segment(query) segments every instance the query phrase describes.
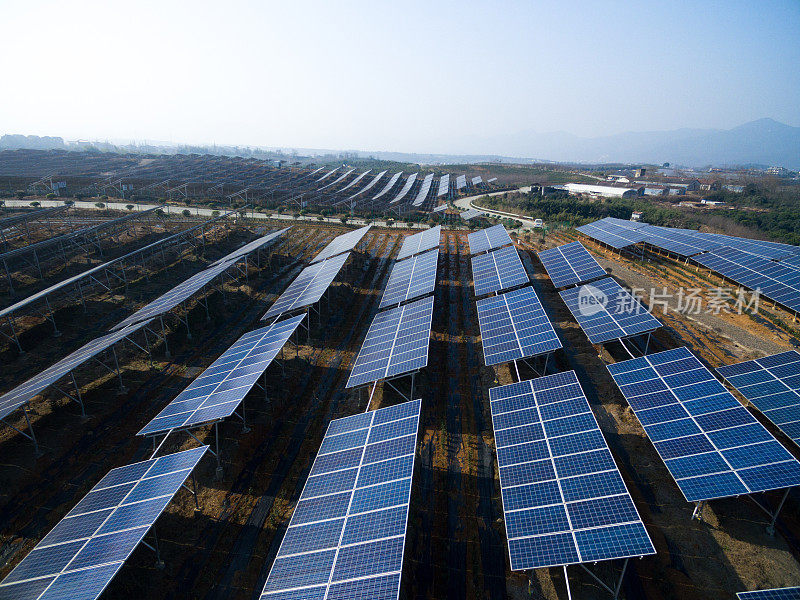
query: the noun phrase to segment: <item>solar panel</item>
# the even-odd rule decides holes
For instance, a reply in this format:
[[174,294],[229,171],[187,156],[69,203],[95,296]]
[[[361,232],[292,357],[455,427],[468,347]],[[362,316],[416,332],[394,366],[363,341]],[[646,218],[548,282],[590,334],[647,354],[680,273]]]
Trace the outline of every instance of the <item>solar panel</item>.
[[350,251],[354,249],[371,227],[371,225],[367,225],[359,229],[347,232],[336,237],[321,251],[317,255],[310,263],[313,264],[332,257],[342,253]]
[[234,251],[212,263],[212,267],[214,265],[231,261],[247,255],[269,244],[286,232],[290,228],[285,228],[260,237],[246,244]]
[[344,180],[351,174],[356,170],[354,169],[349,169],[337,178],[331,182],[324,186],[318,189],[317,192],[321,192],[336,185]]
[[539,252],[538,255],[553,283],[556,288],[565,287],[569,285],[581,283],[607,276],[606,272],[580,242],[576,241],[568,244]]
[[460,190],[466,187],[467,185],[466,176],[464,175],[459,175],[456,179],[456,190]]
[[428,351],[434,299],[432,296],[393,309],[378,313],[373,320],[353,367],[345,388],[350,388],[415,371],[427,365]]
[[116,330],[144,320],[149,320],[170,311],[184,301],[191,297],[232,265],[234,261],[229,261],[222,263],[216,264],[194,275],[143,307],[113,327],[112,330]]
[[424,202],[427,197],[430,190],[432,186],[433,178],[433,174],[428,174],[424,178],[418,193],[415,199],[413,200],[412,205],[416,207],[421,206]]
[[636,229],[636,233],[643,235],[646,243],[675,254],[686,257],[691,256],[717,248],[721,246],[719,242],[696,236],[696,232],[691,230],[679,230],[645,224],[639,224],[643,226]]
[[570,371],[489,389],[511,570],[524,570],[654,554],[655,550],[574,372]]
[[481,176],[477,176],[472,178],[471,183],[474,187],[479,185],[484,182],[483,181]]
[[609,365],[609,371],[687,500],[692,502],[792,487],[800,484],[800,464],[726,389],[687,348],[682,347]]
[[694,232],[694,236],[716,242],[721,246],[727,246],[765,258],[779,260],[791,257],[797,258],[800,248],[792,245],[732,236],[702,232]]
[[778,302],[794,311],[800,311],[800,270],[732,248],[723,248],[692,257],[696,262],[737,283],[753,290],[759,290],[760,294]]
[[386,408],[331,421],[266,581],[261,597],[265,600],[335,599],[396,600],[399,595],[421,401],[415,400]]
[[51,599],[93,600],[99,596],[172,499],[206,451],[208,446],[201,447],[113,469],[37,544],[0,584],[0,598],[16,600]]
[[717,372],[721,375],[783,432],[800,446],[800,352],[793,350],[763,358],[717,368]]
[[780,264],[786,266],[796,269],[800,269],[800,255],[791,255],[793,256],[786,257],[780,260]]
[[391,189],[392,189],[401,176],[402,172],[397,173],[393,174],[387,183],[371,200],[377,200],[385,195]]
[[389,306],[398,305],[404,302],[429,293],[435,289],[439,251],[436,249],[416,256],[408,260],[397,262],[394,266],[383,294],[379,308],[382,309]]
[[437,198],[447,194],[449,192],[450,182],[450,175],[445,173],[439,180],[437,195]]
[[800,587],[790,587],[788,588],[780,588],[756,591],[748,592],[741,592],[737,593],[737,600],[800,600]]
[[521,285],[529,283],[529,279],[516,250],[515,246],[508,246],[494,251],[472,257],[472,270],[476,297]]
[[438,247],[440,243],[441,231],[441,226],[437,226],[422,232],[406,237],[396,259],[399,261],[416,254]]
[[660,328],[662,323],[650,314],[647,308],[612,278],[608,277],[598,281],[562,291],[560,295],[591,343],[597,344],[638,335]]
[[277,355],[305,316],[296,316],[244,334],[137,434],[150,435],[179,428],[184,428],[230,417]]
[[522,358],[546,354],[562,347],[553,327],[533,289],[529,286],[500,295],[487,298],[477,301],[477,308],[485,362],[487,366]]
[[486,251],[495,249],[513,243],[508,233],[502,224],[498,224],[469,234],[468,239],[471,254],[476,254]]
[[301,272],[275,302],[261,319],[262,320],[293,310],[311,305],[319,300],[336,277],[348,258],[349,252],[324,261],[310,265],[301,271]]
[[432,211],[436,213],[446,211],[448,207],[448,205],[446,204],[442,204],[432,209]]
[[91,341],[48,368],[42,371],[22,384],[0,396],[0,420],[26,403],[73,370],[123,339],[131,335],[146,325],[148,321],[142,321],[117,331],[109,333]]
[[387,171],[385,170],[374,176],[372,180],[364,187],[353,194],[346,199],[351,200],[358,196],[367,192],[375,186],[381,178],[385,175]]
[[412,173],[406,180],[402,189],[398,193],[389,203],[394,203],[398,202],[404,198],[409,192],[417,178],[418,173]]
[[463,220],[467,221],[477,217],[483,216],[484,213],[480,210],[472,208],[459,214]]
[[604,223],[602,220],[582,226],[576,227],[578,231],[591,238],[617,249],[627,248],[643,241],[645,236],[633,230],[624,228],[610,223]]
[[319,179],[315,182],[317,183],[321,182],[335,173],[339,168],[338,166],[325,174]]

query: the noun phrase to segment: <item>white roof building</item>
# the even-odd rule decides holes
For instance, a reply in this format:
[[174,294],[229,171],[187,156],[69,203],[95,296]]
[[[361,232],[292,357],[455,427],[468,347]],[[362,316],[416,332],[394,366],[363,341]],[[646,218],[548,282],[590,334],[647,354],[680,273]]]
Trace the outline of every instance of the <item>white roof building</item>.
[[639,190],[635,188],[600,185],[588,184],[568,183],[563,186],[570,194],[585,194],[594,196],[613,197],[634,197],[639,194]]

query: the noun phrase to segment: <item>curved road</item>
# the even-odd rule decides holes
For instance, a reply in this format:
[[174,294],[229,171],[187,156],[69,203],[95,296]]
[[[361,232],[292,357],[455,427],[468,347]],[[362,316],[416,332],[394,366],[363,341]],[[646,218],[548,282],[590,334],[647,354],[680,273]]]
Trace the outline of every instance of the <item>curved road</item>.
[[[494,192],[493,193],[470,196],[458,199],[454,201],[456,207],[466,210],[472,208],[480,210],[489,215],[504,218],[512,218],[521,222],[524,227],[532,228],[534,224],[533,220],[527,219],[515,214],[482,207],[472,202],[487,196],[494,196],[501,195],[508,192],[509,190]],[[517,192],[526,193],[530,191],[532,187],[528,186],[512,190]]]

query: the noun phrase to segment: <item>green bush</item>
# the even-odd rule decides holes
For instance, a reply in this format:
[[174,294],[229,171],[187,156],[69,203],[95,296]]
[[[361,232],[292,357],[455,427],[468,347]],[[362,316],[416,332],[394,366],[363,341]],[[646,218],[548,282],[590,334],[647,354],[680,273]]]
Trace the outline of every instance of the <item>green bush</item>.
[[102,202],[96,202],[95,205],[97,208],[102,209],[106,207],[106,205]]
[[189,209],[185,209],[182,211],[182,215],[186,217],[187,217],[191,216],[191,212]]

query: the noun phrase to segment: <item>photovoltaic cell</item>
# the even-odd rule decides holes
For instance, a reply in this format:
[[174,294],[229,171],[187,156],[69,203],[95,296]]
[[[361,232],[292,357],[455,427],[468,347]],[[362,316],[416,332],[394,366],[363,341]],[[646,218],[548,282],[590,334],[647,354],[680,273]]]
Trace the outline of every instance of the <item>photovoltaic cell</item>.
[[561,297],[591,342],[597,344],[638,335],[660,328],[662,323],[650,314],[646,308],[633,296],[625,290],[612,278],[608,278],[559,292]]
[[718,367],[717,371],[749,401],[793,441],[800,446],[800,352],[794,350],[762,358],[726,366]]
[[484,213],[480,210],[473,208],[461,213],[460,214],[461,219],[467,221],[477,217],[483,216]]
[[339,254],[353,250],[370,228],[372,225],[367,225],[359,229],[342,234],[333,239],[310,263],[313,264],[335,256]]
[[606,276],[606,272],[580,242],[576,241],[568,244],[539,252],[538,255],[553,283],[556,288],[564,287],[575,284],[587,282]]
[[468,234],[468,240],[471,254],[476,254],[486,251],[495,249],[513,243],[508,233],[502,224],[498,224],[488,228]]
[[143,321],[117,331],[112,332],[91,341],[69,355],[12,390],[0,396],[0,420],[28,402],[56,382],[84,363],[140,329],[149,323],[147,321]]
[[490,401],[499,468],[506,529],[512,570],[523,570],[654,554],[655,550],[577,379],[574,370],[490,389]]
[[460,190],[466,187],[467,185],[466,176],[464,175],[460,175],[456,177],[456,190]]
[[364,187],[353,194],[346,199],[351,200],[358,196],[367,192],[373,188],[386,173],[387,171],[385,170],[375,175],[371,181]]
[[428,349],[434,300],[432,296],[396,308],[378,313],[373,320],[347,382],[347,389],[420,369],[427,365]]
[[390,306],[398,305],[405,301],[430,293],[434,290],[436,280],[439,250],[437,249],[412,257],[411,259],[395,263],[390,276],[380,304],[380,309]]
[[445,211],[449,208],[447,204],[443,204],[433,208],[432,211],[433,212],[437,213]]
[[418,193],[415,199],[413,200],[412,205],[416,207],[421,206],[425,201],[432,186],[433,178],[433,174],[428,174],[424,178]]
[[396,600],[399,594],[400,582],[421,401],[415,401],[331,421],[267,579],[261,598],[265,600],[306,599],[365,599]]
[[529,279],[516,250],[515,246],[509,246],[484,254],[472,257],[472,270],[476,297],[529,283]]
[[603,243],[616,249],[620,249],[628,247],[644,241],[645,236],[635,231],[604,220],[602,220],[575,228],[580,232],[589,237]]
[[359,174],[351,181],[346,185],[336,192],[337,194],[345,191],[353,187],[370,173],[371,173],[371,169],[366,171]]
[[72,599],[91,600],[99,596],[174,496],[209,447],[201,447],[113,469],[46,535],[0,584],[0,598],[20,600]]
[[608,369],[687,500],[693,502],[792,487],[800,484],[800,464],[726,389],[687,348],[682,347],[609,365]]
[[418,173],[414,173],[409,175],[400,191],[390,202],[390,204],[398,202],[404,198],[408,194],[415,182],[417,177]]
[[487,298],[477,301],[477,308],[483,348],[486,365],[492,365],[517,359],[549,353],[562,347],[550,321],[533,289],[529,286],[500,295]]
[[396,259],[399,261],[415,254],[418,254],[437,247],[440,245],[441,231],[441,225],[437,226],[413,235],[406,237]]
[[402,171],[396,173],[392,175],[387,183],[371,200],[377,200],[384,196],[391,190],[402,175]]
[[305,316],[302,314],[244,334],[137,434],[150,435],[183,427],[190,427],[231,416],[290,337]]
[[248,254],[269,244],[286,232],[290,228],[285,228],[262,236],[246,244],[234,251],[212,263],[212,266],[218,264],[232,261]]
[[473,187],[480,185],[483,181],[481,176],[476,176],[471,179],[471,183]]
[[303,269],[276,301],[262,318],[262,320],[313,304],[319,300],[336,277],[348,258],[349,252],[324,261],[313,264]]
[[437,197],[445,196],[449,191],[450,183],[450,174],[446,174],[440,177],[438,186]]
[[788,588],[780,588],[748,592],[741,592],[737,593],[737,600],[800,600],[800,587],[790,587]]

